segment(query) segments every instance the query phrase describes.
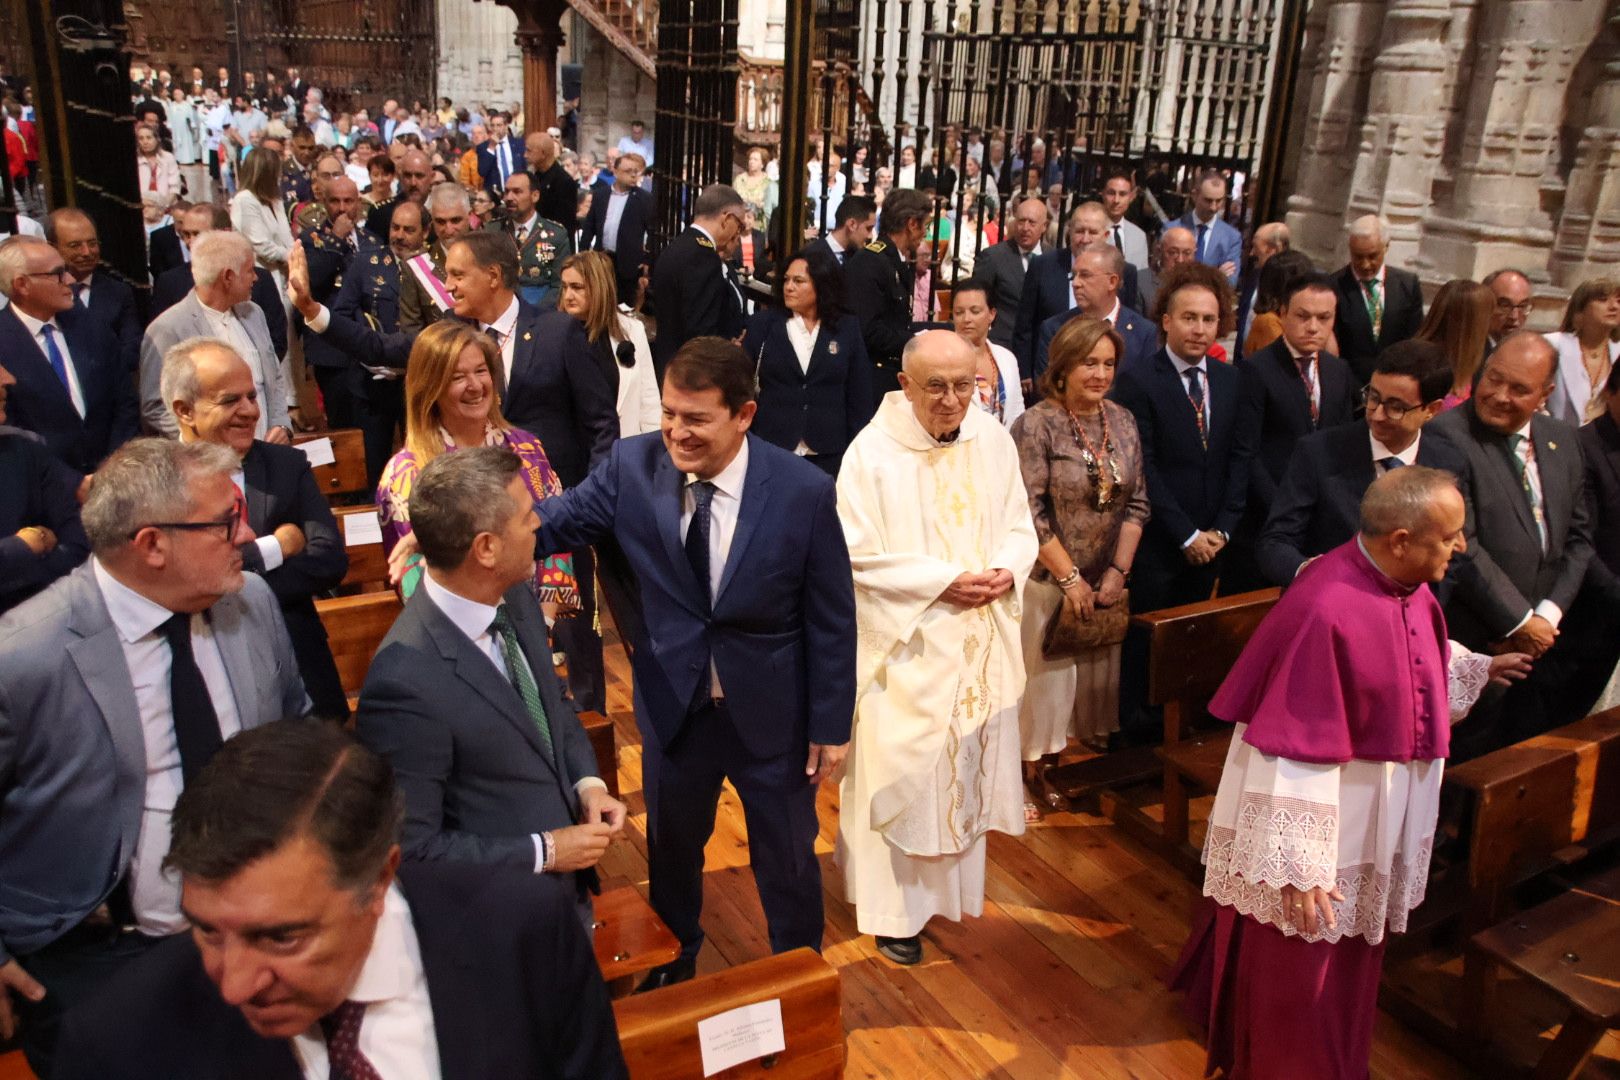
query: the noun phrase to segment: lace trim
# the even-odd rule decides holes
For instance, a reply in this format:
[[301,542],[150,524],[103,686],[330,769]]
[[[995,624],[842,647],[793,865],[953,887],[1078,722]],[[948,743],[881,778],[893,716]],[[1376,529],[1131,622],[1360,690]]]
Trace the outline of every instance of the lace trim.
[[1454,724],[1466,717],[1489,684],[1491,656],[1473,652],[1453,642],[1448,675],[1448,694],[1450,709],[1450,721]]
[[[1370,945],[1381,942],[1386,932],[1404,933],[1410,912],[1424,900],[1433,839],[1428,837],[1410,860],[1397,854],[1388,873],[1379,873],[1373,863],[1365,863],[1338,868],[1332,879],[1345,900],[1334,904],[1338,924],[1332,931],[1321,925],[1315,934],[1302,933],[1290,920],[1281,900],[1280,885],[1244,877],[1234,869],[1233,856],[1239,841],[1234,830],[1211,825],[1204,857],[1208,868],[1203,894],[1248,916],[1304,940],[1336,942],[1346,936],[1362,936]],[[1285,882],[1302,888],[1296,880]]]
[[1304,890],[1333,883],[1338,853],[1338,822],[1336,805],[1258,792],[1244,792],[1240,797],[1234,828],[1211,825],[1205,856],[1211,874],[1220,873],[1278,888],[1285,884]]

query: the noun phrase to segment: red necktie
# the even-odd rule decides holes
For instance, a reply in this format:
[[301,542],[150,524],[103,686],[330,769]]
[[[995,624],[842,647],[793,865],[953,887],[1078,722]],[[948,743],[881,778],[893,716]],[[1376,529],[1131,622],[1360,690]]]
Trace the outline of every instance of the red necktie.
[[1313,427],[1319,422],[1319,406],[1314,395],[1315,386],[1314,367],[1318,355],[1314,353],[1301,356],[1297,358],[1297,364],[1307,397]]
[[331,1080],[382,1080],[381,1075],[359,1049],[358,1035],[367,1005],[361,1002],[345,1001],[333,1011],[320,1019],[319,1024],[326,1039]]

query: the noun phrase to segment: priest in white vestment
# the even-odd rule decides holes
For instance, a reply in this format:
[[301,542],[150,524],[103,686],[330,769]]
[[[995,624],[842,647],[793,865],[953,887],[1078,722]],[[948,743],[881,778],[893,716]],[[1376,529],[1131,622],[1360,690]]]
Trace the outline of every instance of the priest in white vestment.
[[1023,832],[1018,705],[1025,679],[1019,628],[1021,596],[1038,548],[1013,440],[992,416],[972,407],[977,362],[969,346],[949,330],[915,336],[904,351],[901,390],[887,394],[872,422],[849,444],[838,478],[838,508],[853,566],[857,621],[857,704],[851,751],[842,783],[837,857],[861,932],[875,935],[880,953],[903,965],[921,960],[920,930],[935,914],[954,919],[982,913],[987,831]]
[[1360,535],[1307,565],[1259,626],[1208,708],[1211,715],[1236,725],[1207,829],[1204,895],[1215,903],[1195,928],[1171,981],[1208,1031],[1208,1070],[1232,1080],[1366,1080],[1386,934],[1402,932],[1425,892],[1451,725],[1464,717],[1488,682],[1524,678],[1530,658],[1518,653],[1489,658],[1448,641],[1444,616],[1428,586],[1443,579],[1452,555],[1464,551],[1465,502],[1451,473],[1414,465],[1388,471],[1363,496]]

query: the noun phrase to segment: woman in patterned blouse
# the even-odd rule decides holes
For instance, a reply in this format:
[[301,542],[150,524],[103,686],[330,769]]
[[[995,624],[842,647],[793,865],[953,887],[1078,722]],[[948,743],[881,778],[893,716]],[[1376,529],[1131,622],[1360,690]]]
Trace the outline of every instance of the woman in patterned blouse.
[[1098,646],[1076,657],[1048,660],[1042,653],[1043,630],[1061,605],[1078,617],[1088,619],[1095,609],[1121,603],[1141,535],[1150,514],[1139,434],[1131,412],[1107,399],[1124,348],[1122,339],[1106,321],[1081,316],[1066,322],[1051,342],[1048,367],[1040,383],[1043,400],[1026,411],[1012,427],[1040,547],[1036,566],[1026,589],[1022,627],[1028,678],[1019,713],[1027,782],[1032,801],[1026,802],[1026,821],[1040,820],[1041,804],[1061,810],[1065,804],[1044,778],[1072,735],[1094,751],[1105,748],[1108,734],[1117,729],[1120,644]]
[[[512,427],[501,414],[492,374],[500,358],[493,341],[473,327],[452,319],[430,325],[416,340],[408,361],[405,390],[406,435],[404,445],[385,465],[376,498],[390,568],[403,568],[398,583],[407,599],[420,581],[422,569],[409,519],[409,499],[419,473],[438,455],[468,446],[490,445],[507,447],[522,459],[524,480],[536,502],[563,490],[536,435]],[[569,555],[538,559],[532,586],[549,620],[579,610],[579,598]]]

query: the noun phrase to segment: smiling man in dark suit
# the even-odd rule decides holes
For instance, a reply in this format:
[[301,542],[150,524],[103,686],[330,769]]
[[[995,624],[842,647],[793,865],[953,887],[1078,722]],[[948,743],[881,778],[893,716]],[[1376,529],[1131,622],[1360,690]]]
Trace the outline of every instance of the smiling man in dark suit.
[[168,864],[179,876],[191,933],[167,941],[111,980],[70,1019],[55,1080],[298,1080],[313,1076],[340,1078],[421,1077],[468,1080],[505,1076],[552,1080],[622,1080],[627,1077],[610,1002],[586,934],[571,914],[571,896],[558,882],[520,870],[470,865],[400,865],[401,798],[388,764],[331,724],[290,720],[230,739],[177,802]]
[[622,440],[582,486],[540,503],[539,550],[560,552],[614,536],[639,579],[644,626],[632,649],[637,721],[643,738],[651,903],[682,944],[680,958],[650,973],[643,990],[690,979],[701,947],[704,854],[724,781],[731,780],[744,805],[750,856],[774,951],[821,946],[824,923],[821,874],[815,851],[817,786],[835,773],[847,750],[854,707],[855,624],[852,573],[831,478],[811,464],[748,433],[756,410],[754,363],[739,347],[709,336],[688,342],[672,359],[663,381],[663,432]]
[[49,214],[44,223],[47,241],[55,246],[68,266],[74,307],[69,310],[73,318],[90,319],[109,333],[117,343],[117,355],[128,373],[138,368],[142,329],[131,287],[110,274],[99,272],[101,249],[96,225],[87,214],[77,208],[63,208]]
[[1415,336],[1423,321],[1422,288],[1416,274],[1387,265],[1388,227],[1377,215],[1366,215],[1351,222],[1348,240],[1350,262],[1332,277],[1338,296],[1335,331],[1341,354],[1363,385],[1370,376],[1378,354],[1387,347]]
[[[1305,435],[1295,444],[1275,491],[1256,546],[1256,559],[1267,585],[1287,586],[1306,562],[1348,541],[1358,531],[1361,499],[1375,478],[1393,468],[1414,464],[1444,469],[1461,478],[1466,471],[1460,452],[1426,425],[1439,413],[1443,398],[1450,389],[1452,374],[1443,352],[1433,343],[1408,341],[1383,352],[1364,396],[1365,422],[1344,423]],[[1467,488],[1460,478],[1459,485],[1467,499]]]
[[1159,333],[1147,317],[1123,304],[1118,294],[1127,265],[1121,252],[1111,244],[1095,242],[1075,253],[1072,260],[1071,286],[1076,304],[1070,310],[1053,315],[1040,325],[1032,371],[1039,379],[1047,369],[1050,343],[1062,326],[1073,318],[1083,315],[1101,319],[1109,323],[1124,340],[1125,351],[1118,364],[1119,368],[1142,363],[1159,349]]

